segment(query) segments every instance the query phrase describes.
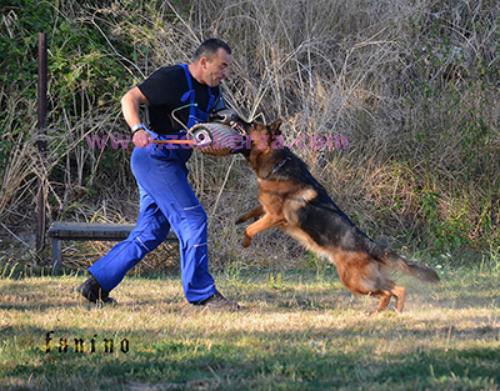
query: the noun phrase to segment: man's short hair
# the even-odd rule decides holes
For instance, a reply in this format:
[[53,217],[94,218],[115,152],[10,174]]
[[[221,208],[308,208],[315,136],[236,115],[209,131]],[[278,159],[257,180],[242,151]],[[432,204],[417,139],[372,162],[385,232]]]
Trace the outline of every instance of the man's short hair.
[[219,48],[223,49],[229,54],[231,54],[231,49],[227,43],[217,38],[209,38],[203,42],[196,50],[193,56],[194,62],[203,56],[209,57],[209,58],[215,54]]

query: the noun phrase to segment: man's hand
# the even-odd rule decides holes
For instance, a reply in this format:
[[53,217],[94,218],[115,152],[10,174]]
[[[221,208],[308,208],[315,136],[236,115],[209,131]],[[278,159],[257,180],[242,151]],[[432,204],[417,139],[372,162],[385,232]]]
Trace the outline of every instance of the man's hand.
[[135,146],[140,147],[144,147],[148,146],[151,142],[151,137],[149,133],[142,129],[137,131],[133,134],[133,136],[132,140]]

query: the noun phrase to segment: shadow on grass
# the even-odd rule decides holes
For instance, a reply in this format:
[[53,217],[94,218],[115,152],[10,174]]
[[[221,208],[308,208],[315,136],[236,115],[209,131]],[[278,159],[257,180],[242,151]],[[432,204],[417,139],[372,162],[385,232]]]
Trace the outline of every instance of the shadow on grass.
[[[495,347],[421,351],[417,349],[404,354],[375,354],[367,347],[349,353],[338,351],[331,339],[325,337],[319,345],[317,339],[309,343],[302,333],[289,332],[281,333],[256,333],[259,338],[253,343],[242,343],[241,336],[222,334],[217,338],[207,341],[197,338],[185,338],[163,337],[160,341],[148,340],[148,334],[147,330],[126,335],[130,342],[130,349],[127,354],[117,350],[112,354],[104,353],[102,348],[95,353],[60,353],[55,349],[46,355],[40,347],[27,347],[23,358],[20,362],[8,363],[0,369],[0,388],[5,379],[17,379],[20,384],[30,378],[33,385],[45,389],[80,389],[84,385],[86,389],[97,389],[101,387],[116,389],[136,387],[156,384],[159,389],[213,388],[232,389],[236,387],[247,388],[274,388],[279,387],[288,389],[349,388],[374,389],[388,387],[405,389],[448,388],[457,382],[483,388],[488,385],[499,384],[500,369],[499,352]],[[64,334],[68,336],[93,335],[87,330],[74,328],[66,330],[58,330],[56,337]],[[343,338],[367,337],[361,330],[352,332],[346,330],[341,334]],[[99,330],[100,335],[113,335],[112,330]],[[44,333],[38,327],[24,333]],[[143,342],[134,346],[136,338]]]

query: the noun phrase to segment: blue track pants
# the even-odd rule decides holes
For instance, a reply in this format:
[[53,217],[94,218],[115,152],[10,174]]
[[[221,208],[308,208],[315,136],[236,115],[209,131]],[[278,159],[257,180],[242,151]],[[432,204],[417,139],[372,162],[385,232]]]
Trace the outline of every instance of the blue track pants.
[[127,272],[147,254],[165,240],[172,226],[179,240],[182,281],[184,291],[188,302],[195,303],[206,299],[216,292],[214,281],[208,270],[207,225],[207,215],[188,182],[184,155],[185,151],[176,150],[168,151],[168,158],[163,154],[155,155],[154,150],[157,146],[151,145],[145,148],[134,148],[131,158],[131,168],[139,187],[140,197],[140,209],[137,224],[127,239],[119,243],[89,268],[89,272],[96,278],[104,290],[109,292],[121,282]]

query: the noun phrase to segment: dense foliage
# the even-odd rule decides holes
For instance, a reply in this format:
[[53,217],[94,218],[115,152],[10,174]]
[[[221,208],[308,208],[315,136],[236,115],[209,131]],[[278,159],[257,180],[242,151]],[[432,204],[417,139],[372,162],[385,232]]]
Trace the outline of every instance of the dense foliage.
[[[302,148],[296,151],[309,163],[313,172],[357,223],[376,238],[382,235],[391,243],[411,245],[411,251],[430,251],[449,259],[472,249],[472,263],[481,259],[473,254],[498,254],[499,175],[498,96],[498,56],[495,1],[350,1],[324,0],[309,2],[295,0],[267,2],[262,0],[194,2],[132,1],[1,1],[0,48],[2,54],[0,78],[0,177],[0,216],[13,231],[20,232],[35,221],[33,211],[36,178],[45,179],[51,218],[115,221],[135,219],[135,184],[128,168],[129,147],[121,148],[116,141],[129,137],[118,107],[121,94],[160,65],[187,60],[201,39],[215,35],[225,38],[234,49],[234,75],[225,87],[228,100],[250,118],[262,111],[268,120],[280,115],[285,121],[284,130],[290,144],[302,136],[342,132],[350,141],[348,151]],[[211,217],[212,251],[220,261],[242,260],[238,242],[241,234],[231,224],[235,217],[255,202],[255,180],[243,161],[197,156],[192,162],[192,180]],[[49,52],[49,113],[47,123],[48,154],[40,158],[35,147],[36,133],[37,32],[47,32]],[[265,258],[272,241],[286,243],[272,249],[287,257],[294,255],[294,244],[279,234],[269,234],[247,256]],[[95,135],[111,137],[106,145],[95,144]]]

